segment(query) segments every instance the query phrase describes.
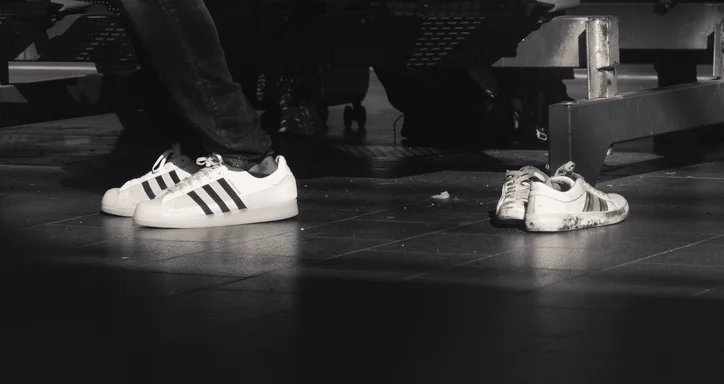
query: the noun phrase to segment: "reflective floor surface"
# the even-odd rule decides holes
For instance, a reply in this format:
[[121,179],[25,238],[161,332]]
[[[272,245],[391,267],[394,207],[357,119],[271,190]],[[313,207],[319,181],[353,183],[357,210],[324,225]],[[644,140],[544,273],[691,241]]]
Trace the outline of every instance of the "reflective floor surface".
[[[543,166],[547,157],[543,151],[492,150],[481,152],[392,146],[390,125],[398,114],[386,104],[378,84],[373,86],[368,101],[370,132],[366,140],[347,142],[339,132],[339,108],[332,112],[331,140],[289,151],[290,164],[299,177],[300,218],[277,223],[199,230],[155,230],[135,227],[130,220],[98,214],[102,191],[148,168],[163,147],[152,140],[123,139],[117,118],[104,116],[0,130],[0,239],[3,245],[0,262],[2,376],[16,378],[15,383],[65,379],[75,382],[402,383],[720,383],[724,348],[724,168],[716,151],[694,159],[672,160],[652,154],[649,142],[621,145],[609,159],[599,188],[623,194],[631,203],[630,219],[617,226],[561,234],[530,234],[515,228],[496,228],[490,221],[505,170],[529,164]],[[452,196],[447,202],[431,198],[445,190]]]

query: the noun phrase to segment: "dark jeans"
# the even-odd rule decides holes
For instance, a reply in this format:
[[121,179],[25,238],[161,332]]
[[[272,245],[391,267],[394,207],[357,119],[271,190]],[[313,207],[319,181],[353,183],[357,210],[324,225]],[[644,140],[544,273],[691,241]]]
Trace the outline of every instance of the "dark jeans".
[[262,130],[257,113],[243,94],[240,86],[232,79],[214,22],[203,0],[120,0],[120,4],[128,23],[129,31],[144,69],[161,84],[159,95],[167,100],[157,100],[155,114],[162,120],[166,120],[174,137],[190,148],[199,147],[205,152],[197,155],[217,153],[223,156],[225,162],[234,167],[247,169],[272,154],[270,136]]

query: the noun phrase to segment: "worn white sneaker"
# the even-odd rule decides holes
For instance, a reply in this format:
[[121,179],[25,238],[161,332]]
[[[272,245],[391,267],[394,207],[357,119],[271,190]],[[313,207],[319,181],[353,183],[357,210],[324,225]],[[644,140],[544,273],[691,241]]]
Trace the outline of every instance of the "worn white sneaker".
[[607,194],[596,189],[588,184],[580,175],[573,173],[574,164],[570,162],[560,168],[567,170],[566,174],[554,176],[550,178],[545,183],[537,182],[532,183],[525,219],[526,230],[534,232],[558,232],[611,225],[621,222],[627,218],[629,211],[629,205],[623,197],[617,194]]
[[138,204],[152,199],[169,187],[173,186],[198,171],[199,167],[187,156],[183,155],[179,144],[174,144],[172,148],[163,153],[158,159],[150,172],[138,178],[128,181],[120,188],[114,188],[109,190],[104,194],[101,205],[101,210],[106,213],[119,216],[132,217]]
[[537,168],[530,166],[526,166],[517,171],[508,171],[505,176],[505,181],[502,189],[502,193],[496,208],[496,218],[498,222],[505,223],[516,223],[524,220],[531,184],[533,180],[544,182],[548,180],[548,176]]
[[214,154],[206,158],[198,158],[196,163],[202,167],[198,172],[152,200],[139,204],[134,215],[134,221],[137,225],[160,228],[204,228],[256,223],[287,219],[298,216],[296,180],[283,157],[276,157],[278,169],[270,175],[262,177],[255,176],[246,171],[236,171],[228,168],[220,155]]

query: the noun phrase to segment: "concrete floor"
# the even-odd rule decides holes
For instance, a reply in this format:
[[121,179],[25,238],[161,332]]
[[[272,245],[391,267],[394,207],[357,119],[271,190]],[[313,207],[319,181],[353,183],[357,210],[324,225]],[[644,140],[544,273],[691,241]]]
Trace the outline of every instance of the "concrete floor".
[[[559,234],[530,234],[514,228],[495,228],[490,222],[506,168],[545,164],[546,152],[501,150],[474,152],[436,148],[408,148],[392,144],[392,124],[399,114],[389,106],[378,83],[373,83],[368,97],[369,135],[363,139],[342,136],[339,108],[332,110],[330,138],[322,143],[291,146],[286,153],[299,180],[300,218],[277,223],[201,230],[152,230],[135,227],[129,220],[98,214],[102,191],[148,169],[164,147],[154,139],[127,138],[114,115],[0,129],[0,216],[2,317],[3,375],[24,382],[61,378],[98,383],[117,382],[372,383],[719,383],[724,347],[724,168],[717,148],[697,152],[697,157],[665,158],[652,153],[650,140],[620,146],[607,162],[599,188],[623,194],[632,205],[629,220],[611,227]],[[450,201],[432,200],[431,195],[449,191]],[[652,80],[641,79],[623,84],[632,89]]]

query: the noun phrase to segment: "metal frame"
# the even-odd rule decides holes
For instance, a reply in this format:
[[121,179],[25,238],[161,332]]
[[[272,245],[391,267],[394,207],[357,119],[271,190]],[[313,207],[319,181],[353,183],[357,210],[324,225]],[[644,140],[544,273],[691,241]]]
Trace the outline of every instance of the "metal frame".
[[11,84],[10,83],[9,76],[9,61],[8,61],[4,59],[0,59],[0,86],[7,85]]
[[[724,22],[724,6],[717,4],[683,4],[663,15],[656,15],[649,5],[636,4],[598,5],[594,7],[603,7],[608,14],[619,14],[609,19],[618,19],[622,30],[634,33],[644,26],[648,29],[633,38],[619,38],[617,22],[606,25],[605,18],[592,17],[588,24],[586,32],[588,66],[588,100],[555,104],[549,107],[549,165],[552,170],[569,161],[575,161],[578,171],[593,185],[597,180],[609,147],[613,144],[665,133],[724,123],[724,98],[720,97],[724,89]],[[616,93],[616,68],[620,49],[676,49],[699,50],[707,49],[707,40],[713,35],[712,44],[714,70],[713,79],[698,83],[623,94]],[[688,30],[692,33],[674,39],[669,35],[661,36],[657,32],[670,30],[672,25],[678,25],[677,30]],[[577,13],[585,12],[587,7],[582,7]]]
[[[612,144],[672,132],[724,123],[724,60],[724,4],[679,4],[663,14],[655,13],[652,4],[608,3],[586,3],[571,12],[569,16],[558,18],[543,26],[519,45],[517,57],[501,59],[494,65],[500,67],[575,68],[586,67],[588,76],[588,99],[550,105],[549,110],[549,165],[552,170],[567,162],[574,161],[578,172],[592,184],[596,183],[608,150]],[[713,79],[697,83],[624,94],[617,93],[616,67],[620,64],[620,50],[709,50],[713,51]],[[603,14],[610,16],[585,16]]]

